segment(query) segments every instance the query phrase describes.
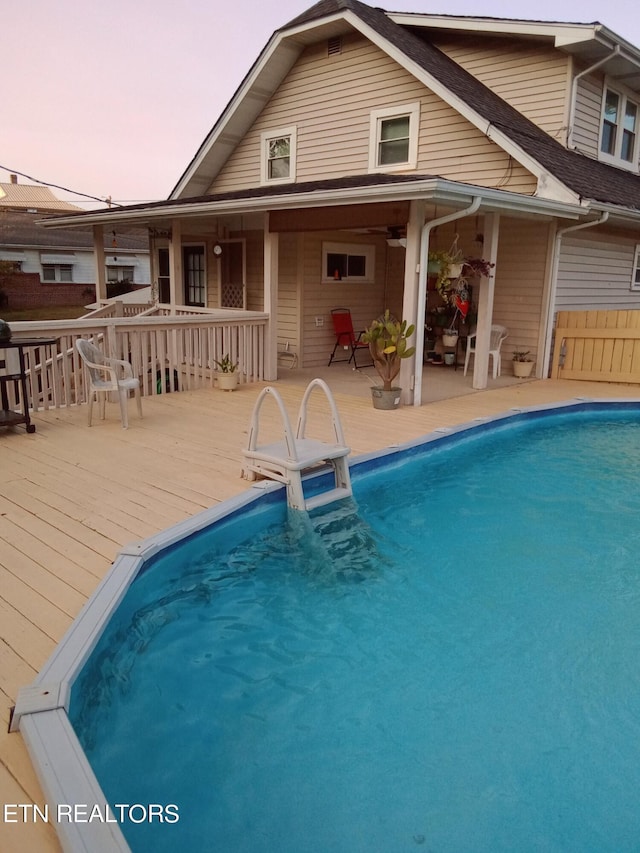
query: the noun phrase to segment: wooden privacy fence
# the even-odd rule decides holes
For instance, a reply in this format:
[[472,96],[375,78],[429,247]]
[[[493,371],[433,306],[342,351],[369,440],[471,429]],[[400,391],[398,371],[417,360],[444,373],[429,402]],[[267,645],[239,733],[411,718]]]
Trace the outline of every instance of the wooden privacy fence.
[[75,347],[77,338],[91,339],[109,356],[130,361],[145,396],[214,386],[215,362],[227,355],[237,364],[241,382],[263,381],[264,377],[265,330],[268,316],[259,312],[221,311],[197,316],[147,316],[11,323],[12,337],[16,340],[23,338],[57,338],[56,344],[25,350],[30,403],[32,410],[59,408],[87,402],[86,373]]
[[553,360],[551,374],[552,378],[628,383],[640,383],[640,310],[610,310],[606,311],[558,311],[555,331]]

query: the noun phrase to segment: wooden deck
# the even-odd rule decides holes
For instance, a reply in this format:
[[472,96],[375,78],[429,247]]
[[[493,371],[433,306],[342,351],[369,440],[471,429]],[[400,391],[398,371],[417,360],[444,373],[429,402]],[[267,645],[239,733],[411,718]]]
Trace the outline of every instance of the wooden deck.
[[[22,428],[0,431],[0,697],[2,720],[0,736],[0,801],[4,804],[43,804],[42,794],[20,734],[7,734],[9,714],[19,688],[31,682],[125,543],[146,537],[250,487],[240,476],[240,453],[260,385],[248,385],[233,393],[203,390],[144,399],[144,419],[139,421],[132,406],[129,431],[121,430],[116,404],[107,407],[107,419],[87,428],[85,406],[35,414],[36,433],[28,436]],[[367,397],[335,393],[347,440],[356,455],[417,437],[437,428],[520,407],[581,396],[638,398],[637,386],[546,380],[505,387],[391,412],[374,411]],[[60,850],[52,825],[41,822],[4,823],[0,814],[0,851],[30,850],[45,853]],[[305,386],[284,379],[277,384],[293,419]],[[263,407],[266,439],[279,433],[276,408]],[[316,415],[321,431],[329,428],[319,409]]]

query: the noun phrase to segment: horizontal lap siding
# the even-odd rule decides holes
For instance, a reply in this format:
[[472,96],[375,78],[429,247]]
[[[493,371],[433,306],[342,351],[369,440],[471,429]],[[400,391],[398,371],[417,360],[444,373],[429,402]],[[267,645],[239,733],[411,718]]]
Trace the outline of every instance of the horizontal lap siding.
[[576,105],[573,130],[573,142],[578,150],[585,154],[594,158],[598,157],[598,149],[603,89],[602,79],[592,75],[579,79],[576,96]]
[[636,242],[632,237],[618,236],[594,235],[593,231],[585,231],[583,235],[567,236],[562,241],[558,274],[556,309],[640,308],[640,292],[630,291],[634,253]]
[[301,235],[293,234],[280,234],[279,239],[278,302],[278,351],[284,351],[288,344],[289,351],[297,355],[300,364],[301,361],[300,312],[300,292],[298,284],[303,239]]
[[[303,268],[304,288],[303,328],[304,344],[304,367],[311,367],[328,363],[335,340],[331,318],[331,309],[341,307],[350,308],[356,333],[369,325],[384,309],[387,249],[385,240],[373,235],[360,237],[353,234],[346,235],[340,232],[327,232],[323,234],[304,234],[304,264]],[[322,241],[372,244],[376,245],[375,279],[373,283],[352,283],[344,281],[320,283]],[[324,326],[316,327],[315,317],[322,317]]]
[[509,331],[509,336],[504,345],[503,351],[508,359],[512,350],[528,350],[535,362],[537,358],[537,347],[542,311],[549,236],[549,224],[531,222],[520,219],[501,218],[494,303],[494,322],[505,325]]
[[297,181],[335,178],[368,172],[370,117],[372,109],[421,102],[420,137],[417,171],[520,192],[535,192],[535,179],[496,145],[382,51],[360,36],[352,35],[343,39],[343,51],[340,55],[326,56],[326,41],[306,49],[211,186],[210,192],[234,190],[256,186],[260,182],[261,132],[295,125],[297,129]]
[[474,37],[470,39],[457,38],[455,42],[444,41],[436,43],[439,48],[512,106],[552,136],[562,141],[566,138],[565,129],[568,109],[570,64],[568,58],[555,49],[524,41]]

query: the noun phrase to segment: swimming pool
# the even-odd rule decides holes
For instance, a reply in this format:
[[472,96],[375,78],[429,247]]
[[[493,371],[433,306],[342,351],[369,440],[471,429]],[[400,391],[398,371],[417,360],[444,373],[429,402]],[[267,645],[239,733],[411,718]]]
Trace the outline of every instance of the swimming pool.
[[640,641],[638,544],[634,524],[639,508],[640,440],[639,407],[581,404],[553,414],[533,410],[364,461],[353,467],[354,500],[306,515],[290,513],[274,494],[208,528],[151,550],[133,582],[121,582],[120,604],[74,686],[69,714],[109,803],[177,803],[181,819],[174,824],[124,822],[123,829],[132,850],[205,849],[286,851],[441,849],[445,850],[633,850],[640,828],[636,801],[640,715],[636,668]]

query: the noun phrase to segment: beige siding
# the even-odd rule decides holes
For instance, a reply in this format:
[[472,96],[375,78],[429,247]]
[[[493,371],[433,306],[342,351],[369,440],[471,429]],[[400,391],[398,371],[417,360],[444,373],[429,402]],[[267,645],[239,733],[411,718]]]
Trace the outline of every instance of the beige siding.
[[576,107],[573,131],[573,144],[583,153],[594,158],[598,158],[598,149],[603,91],[602,78],[591,75],[578,80],[576,97]]
[[525,40],[483,39],[473,38],[436,42],[439,48],[488,87],[553,137],[564,142],[570,92],[570,63],[568,57],[554,49]]
[[284,351],[288,344],[289,351],[297,355],[299,364],[302,360],[301,315],[301,293],[298,285],[301,274],[304,243],[304,235],[296,234],[280,234],[279,239],[278,303],[278,351]]
[[588,310],[601,308],[620,309],[640,308],[640,292],[630,290],[634,254],[636,241],[629,237],[598,234],[592,230],[563,238],[560,256],[556,301],[556,309]]
[[[330,313],[332,308],[345,307],[350,309],[356,333],[368,326],[373,319],[381,314],[385,307],[385,286],[387,278],[387,243],[381,236],[346,234],[340,232],[304,234],[303,283],[303,327],[304,347],[303,366],[310,367],[327,364],[335,341]],[[371,244],[376,245],[375,268],[375,281],[371,283],[354,283],[342,281],[321,283],[321,257],[323,241]],[[316,317],[322,318],[323,326],[316,326]]]
[[503,346],[503,358],[508,359],[512,350],[529,350],[533,359],[537,360],[537,345],[543,306],[543,297],[549,238],[549,225],[515,218],[509,219],[501,217],[496,275],[494,309],[494,322],[504,325],[509,329],[509,336]]
[[243,189],[260,184],[261,132],[293,126],[297,127],[297,181],[327,179],[366,173],[368,169],[370,118],[372,109],[420,102],[420,140],[417,172],[521,192],[535,192],[535,179],[459,114],[422,85],[387,55],[363,38],[354,35],[344,39],[343,52],[336,56],[327,57],[324,42],[305,51],[231,157],[211,187],[212,192]]
[[[503,359],[508,360],[513,350],[529,350],[535,360],[541,315],[548,242],[548,225],[517,218],[501,217],[495,278],[493,322],[508,327],[509,335],[503,346]],[[430,242],[433,249],[449,249],[457,232],[459,247],[466,256],[483,257],[483,245],[476,238],[483,230],[483,217],[474,217],[452,223],[439,229]],[[477,306],[477,282],[471,281],[473,306]]]

